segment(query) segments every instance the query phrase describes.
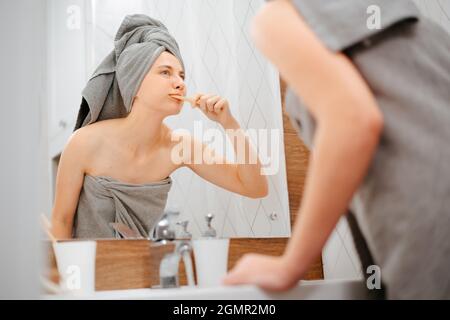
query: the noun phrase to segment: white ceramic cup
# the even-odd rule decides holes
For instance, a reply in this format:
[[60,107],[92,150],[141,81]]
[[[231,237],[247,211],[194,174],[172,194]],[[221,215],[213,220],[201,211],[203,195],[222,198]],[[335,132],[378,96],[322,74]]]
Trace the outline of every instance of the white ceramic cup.
[[227,271],[228,257],[229,239],[204,238],[192,240],[194,253],[197,281],[197,285],[201,287],[208,287],[219,286],[222,278],[226,275]]
[[56,259],[58,271],[60,276],[60,285],[63,291],[75,294],[92,294],[95,290],[95,269],[96,247],[96,241],[58,241],[53,243],[53,247]]

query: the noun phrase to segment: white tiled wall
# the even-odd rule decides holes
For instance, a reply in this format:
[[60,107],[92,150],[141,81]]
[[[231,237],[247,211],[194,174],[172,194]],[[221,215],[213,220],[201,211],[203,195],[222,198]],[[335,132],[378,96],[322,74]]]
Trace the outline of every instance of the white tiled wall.
[[[283,139],[283,128],[278,73],[254,48],[249,38],[248,29],[250,19],[264,0],[143,0],[124,1],[96,0],[91,2],[93,15],[89,19],[91,33],[92,51],[90,55],[92,70],[112,48],[114,35],[125,14],[143,13],[162,21],[177,40],[185,63],[188,94],[199,92],[206,92],[216,93],[225,97],[230,101],[231,110],[243,128],[268,129],[279,129],[279,150],[276,155],[279,160],[279,173],[269,177],[269,196],[261,200],[253,200],[230,193],[207,182],[195,175],[188,169],[180,169],[172,175],[174,183],[169,195],[168,206],[176,206],[182,210],[180,219],[190,220],[189,230],[197,237],[206,226],[204,219],[206,213],[211,212],[216,215],[213,224],[220,235],[227,237],[281,237],[290,235],[289,211]],[[167,124],[173,128],[185,128],[194,133],[193,126],[194,120],[203,120],[204,129],[218,127],[196,110],[184,108],[179,116],[168,119]]]
[[[346,279],[361,278],[362,276],[359,259],[353,244],[351,233],[345,218],[342,218],[337,227],[331,236],[323,252],[324,275],[326,279]],[[450,34],[450,0],[414,0],[422,13],[444,27]]]
[[353,243],[353,241],[349,226],[344,216],[339,222],[337,226],[331,235],[322,253],[324,279],[354,279],[363,278],[363,274],[361,272],[361,263]]

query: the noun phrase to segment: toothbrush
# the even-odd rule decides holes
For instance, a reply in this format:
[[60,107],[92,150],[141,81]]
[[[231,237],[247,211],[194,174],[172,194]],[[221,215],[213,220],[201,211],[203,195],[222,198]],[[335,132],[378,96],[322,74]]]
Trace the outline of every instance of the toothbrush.
[[177,99],[189,102],[193,108],[194,107],[199,106],[197,101],[195,100],[193,99],[195,98],[190,97],[186,97],[179,95],[170,95],[173,97]]
[[[192,108],[199,107],[200,107],[200,105],[197,98],[197,100],[193,99],[195,98],[190,97],[186,97],[179,95],[169,95],[172,97],[180,100],[189,102],[191,104]],[[221,107],[220,110],[221,112],[223,109],[223,107]]]

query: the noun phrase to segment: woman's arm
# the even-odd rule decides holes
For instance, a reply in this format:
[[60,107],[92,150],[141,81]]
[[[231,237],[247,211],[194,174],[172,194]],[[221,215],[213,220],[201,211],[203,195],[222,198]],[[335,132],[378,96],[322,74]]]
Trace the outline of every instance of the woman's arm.
[[[227,100],[214,95],[198,95],[195,99],[199,101],[199,107],[208,118],[221,124],[225,130],[233,146],[236,157],[238,161],[234,163],[227,163],[224,157],[218,155],[206,145],[201,142],[191,138],[191,152],[185,164],[197,174],[208,181],[227,190],[252,198],[258,198],[265,197],[268,192],[268,186],[266,177],[262,174],[261,165],[257,153],[252,147],[248,139],[239,125],[230,112]],[[195,150],[201,150],[202,159],[201,163],[196,163]]]
[[[256,45],[263,53],[279,70],[282,76],[301,98],[317,122],[317,128],[300,211],[293,233],[283,256],[279,259],[259,256],[247,257],[231,272],[225,281],[229,284],[254,283],[271,290],[284,290],[296,284],[314,260],[319,256],[324,245],[340,217],[346,210],[353,195],[365,176],[377,146],[382,129],[382,115],[369,88],[353,64],[342,54],[332,52],[326,49],[304,22],[290,2],[285,0],[267,3],[254,19],[251,33]],[[273,274],[280,274],[275,280]]]
[[67,239],[72,238],[73,220],[78,203],[80,191],[83,183],[85,170],[85,145],[83,136],[79,129],[73,134],[69,140],[61,155],[60,161],[57,174],[56,183],[55,199],[52,214],[51,222],[53,235],[58,239]]

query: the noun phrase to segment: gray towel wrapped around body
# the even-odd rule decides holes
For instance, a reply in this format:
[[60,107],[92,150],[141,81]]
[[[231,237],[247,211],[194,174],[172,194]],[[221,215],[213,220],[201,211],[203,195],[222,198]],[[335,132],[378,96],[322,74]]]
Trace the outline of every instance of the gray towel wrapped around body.
[[109,177],[85,175],[84,183],[80,195],[74,222],[73,234],[73,238],[120,238],[119,234],[110,226],[110,222],[119,222],[124,224],[143,237],[148,238],[154,227],[163,215],[168,195],[172,182],[170,177],[158,182],[142,184],[135,184],[122,182]]
[[166,27],[159,21],[142,14],[126,15],[116,34],[114,44],[114,50],[101,62],[88,82],[82,93],[82,99],[74,130],[97,121],[123,117],[130,112],[133,100],[145,76],[162,52],[167,51],[175,55],[185,69],[177,42],[169,33]]

